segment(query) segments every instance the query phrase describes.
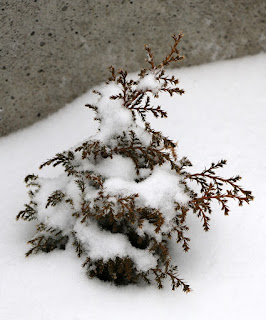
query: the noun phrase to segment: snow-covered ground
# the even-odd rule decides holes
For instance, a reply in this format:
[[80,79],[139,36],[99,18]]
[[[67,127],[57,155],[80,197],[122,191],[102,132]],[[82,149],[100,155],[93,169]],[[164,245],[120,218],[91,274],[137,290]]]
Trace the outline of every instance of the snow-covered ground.
[[48,118],[30,127],[0,139],[0,278],[0,320],[39,320],[132,319],[228,319],[266,319],[266,281],[266,216],[265,212],[266,158],[266,53],[260,55],[171,71],[180,79],[180,86],[186,90],[185,95],[171,98],[166,95],[162,97],[160,103],[169,113],[168,119],[152,120],[153,127],[162,131],[172,139],[179,141],[179,155],[188,157],[198,171],[212,162],[223,158],[228,160],[228,164],[220,173],[227,176],[239,174],[243,177],[241,185],[254,192],[255,199],[249,206],[239,207],[231,203],[232,210],[229,217],[223,216],[219,209],[214,210],[211,222],[211,229],[207,234],[202,230],[201,222],[193,216],[189,218],[191,249],[187,254],[173,244],[174,259],[179,268],[179,274],[191,285],[193,292],[185,295],[180,289],[174,292],[167,286],[161,291],[154,286],[142,287],[134,286],[118,287],[95,280],[88,280],[74,251],[69,248],[65,251],[55,251],[49,254],[39,254],[26,259],[24,255],[27,250],[26,242],[34,233],[34,223],[16,222],[15,217],[28,200],[23,180],[26,174],[38,172],[38,165],[55,154],[76,144],[95,132],[97,124],[93,122],[93,113],[83,106],[88,102],[90,93],[86,94]]

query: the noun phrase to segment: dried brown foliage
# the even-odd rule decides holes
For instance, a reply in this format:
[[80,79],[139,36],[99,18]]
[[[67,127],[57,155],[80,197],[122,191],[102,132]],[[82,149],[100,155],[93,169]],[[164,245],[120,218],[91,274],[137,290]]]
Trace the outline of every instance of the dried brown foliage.
[[[144,145],[132,129],[116,137],[116,145],[106,144],[100,141],[89,140],[73,150],[59,153],[53,158],[42,164],[39,169],[51,165],[55,167],[60,165],[64,168],[66,175],[73,177],[80,192],[80,210],[74,210],[73,199],[60,190],[53,191],[47,200],[46,208],[64,202],[73,209],[73,216],[83,224],[89,221],[94,221],[105,231],[124,234],[132,246],[140,250],[147,249],[159,258],[156,267],[144,272],[137,269],[131,258],[127,257],[116,257],[107,261],[100,259],[92,259],[79,240],[75,230],[68,234],[63,230],[52,229],[42,223],[37,225],[37,236],[29,241],[31,248],[26,255],[40,251],[49,252],[56,248],[64,249],[67,242],[71,239],[78,257],[86,258],[82,266],[87,268],[88,277],[96,277],[105,281],[111,281],[118,285],[143,282],[150,283],[153,279],[157,284],[162,289],[164,278],[171,280],[172,290],[180,286],[184,292],[189,292],[190,288],[177,274],[177,266],[172,265],[168,245],[169,239],[175,236],[177,243],[181,244],[184,251],[188,251],[190,239],[186,236],[186,232],[189,228],[186,223],[187,213],[192,212],[202,220],[204,230],[208,232],[209,228],[212,201],[217,201],[225,215],[229,214],[228,199],[237,200],[240,206],[253,200],[252,193],[237,185],[241,177],[223,178],[216,174],[216,170],[224,166],[227,162],[223,160],[216,163],[212,163],[210,167],[199,173],[189,173],[188,168],[193,166],[187,158],[177,159],[176,143],[158,131],[153,130],[145,117],[149,113],[156,117],[167,118],[167,112],[160,106],[154,106],[151,100],[151,94],[156,98],[162,92],[182,95],[185,91],[178,87],[179,81],[174,76],[168,77],[165,73],[165,69],[169,64],[183,59],[177,47],[183,35],[173,36],[174,43],[169,53],[161,63],[156,64],[153,54],[149,46],[144,46],[147,52],[149,68],[141,70],[138,80],[128,79],[127,71],[110,67],[110,76],[108,83],[113,82],[121,88],[121,93],[110,96],[110,100],[121,100],[124,107],[131,111],[134,121],[139,117],[144,124],[146,132],[152,137],[149,145]],[[125,197],[118,195],[112,197],[104,192],[104,177],[91,171],[85,171],[78,165],[76,160],[78,156],[83,160],[95,162],[99,159],[111,158],[115,155],[121,155],[126,158],[132,158],[138,176],[141,168],[153,170],[155,166],[160,166],[165,163],[170,163],[171,168],[180,179],[185,191],[190,196],[190,201],[184,205],[176,202],[175,209],[176,213],[173,228],[167,232],[162,232],[164,224],[164,215],[157,209],[150,207],[140,207],[135,204],[140,194],[135,194]],[[38,207],[34,200],[34,196],[41,188],[36,175],[28,175],[25,181],[30,190],[29,195],[31,200],[17,216],[17,219],[31,220],[38,219],[37,213]],[[149,72],[153,73],[162,85],[155,93],[150,89],[139,89],[138,84]],[[146,234],[140,236],[137,231],[143,227],[144,220],[154,227],[154,236]],[[92,203],[86,199],[87,185],[92,187],[98,192]],[[187,182],[194,182],[200,186],[200,193],[194,191]],[[97,105],[85,105],[96,112],[96,120],[100,121]],[[161,232],[162,240],[158,241],[155,236]],[[140,175],[136,182],[142,182]]]

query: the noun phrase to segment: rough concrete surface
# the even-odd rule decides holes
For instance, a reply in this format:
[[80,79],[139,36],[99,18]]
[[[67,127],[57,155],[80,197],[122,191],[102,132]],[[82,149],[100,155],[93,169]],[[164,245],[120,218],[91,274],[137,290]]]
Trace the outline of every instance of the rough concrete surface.
[[131,71],[136,71],[143,65],[146,54],[142,47],[146,42],[150,44],[158,60],[164,56],[171,42],[171,34],[183,31],[185,35],[180,45],[181,52],[187,57],[179,66],[199,64],[211,61],[255,54],[266,49],[266,0],[197,0],[193,1],[183,0],[96,0],[55,1],[51,0],[1,0],[0,5],[0,75],[0,107],[2,111],[0,115],[0,135],[4,135],[30,124],[56,110],[86,91],[90,87],[106,79],[108,66],[124,67]]

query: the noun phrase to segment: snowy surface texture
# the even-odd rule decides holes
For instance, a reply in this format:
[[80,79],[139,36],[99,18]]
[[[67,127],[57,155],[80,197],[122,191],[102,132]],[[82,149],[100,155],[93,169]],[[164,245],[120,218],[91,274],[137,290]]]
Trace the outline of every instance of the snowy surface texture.
[[[2,227],[0,237],[0,319],[29,320],[43,319],[47,320],[124,319],[165,319],[169,318],[196,319],[265,319],[266,279],[265,229],[266,225],[265,211],[266,151],[265,143],[266,135],[265,123],[266,109],[266,54],[173,71],[180,80],[180,86],[186,90],[186,95],[171,98],[164,94],[158,103],[168,111],[169,119],[151,120],[153,127],[160,130],[172,139],[179,141],[179,156],[188,156],[197,171],[222,158],[228,159],[228,164],[223,170],[223,175],[228,176],[239,174],[243,177],[242,185],[254,192],[255,199],[250,206],[238,207],[233,205],[230,217],[224,217],[217,208],[213,213],[210,232],[204,233],[197,218],[192,216],[187,222],[190,226],[191,250],[186,254],[173,242],[172,246],[174,261],[179,267],[179,273],[191,286],[194,291],[186,296],[181,290],[173,292],[166,286],[164,290],[159,290],[154,286],[145,287],[131,286],[120,288],[95,280],[88,280],[72,248],[68,246],[66,251],[55,251],[49,254],[42,253],[26,259],[23,254],[27,251],[26,241],[36,233],[34,223],[16,222],[14,218],[28,200],[23,180],[26,175],[38,171],[39,164],[52,156],[77,144],[96,132],[97,125],[93,120],[93,112],[82,106],[91,99],[90,94],[84,95],[49,118],[21,131],[0,139],[0,162],[1,182],[0,221]],[[125,189],[125,182],[134,173],[131,164],[127,162],[121,164],[121,176],[117,177],[113,170],[108,171],[108,158],[100,169],[110,175],[110,184],[125,193],[136,188],[129,182]],[[154,173],[161,177],[160,191],[163,195],[165,183],[172,183],[164,169]],[[51,177],[60,173],[60,169],[46,168],[46,174]],[[154,192],[144,197],[154,203]],[[126,112],[120,115],[126,122],[130,120]],[[152,188],[152,177],[144,181]],[[108,129],[103,134],[102,139],[108,139]],[[122,191],[120,183],[119,179],[124,179]],[[92,229],[97,238],[97,229]],[[143,256],[143,266],[147,262]],[[120,243],[123,251],[123,238]]]

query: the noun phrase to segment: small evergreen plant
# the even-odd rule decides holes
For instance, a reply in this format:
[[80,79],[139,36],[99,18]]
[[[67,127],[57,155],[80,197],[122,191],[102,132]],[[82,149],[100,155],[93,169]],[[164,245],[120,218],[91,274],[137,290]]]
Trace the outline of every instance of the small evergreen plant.
[[[89,277],[113,282],[118,285],[155,281],[159,288],[163,288],[163,281],[169,277],[173,290],[180,286],[186,293],[191,289],[177,274],[177,266],[172,265],[169,250],[169,239],[175,237],[177,243],[181,245],[184,251],[189,251],[189,239],[186,235],[187,227],[186,218],[189,211],[195,214],[202,220],[204,230],[208,232],[212,201],[217,201],[225,215],[229,214],[228,199],[236,199],[240,206],[253,200],[252,194],[238,185],[239,176],[226,179],[217,175],[215,170],[224,166],[226,161],[222,160],[199,173],[190,173],[187,169],[193,165],[187,158],[178,159],[176,151],[176,143],[152,128],[145,118],[149,112],[156,117],[167,118],[167,112],[155,104],[155,99],[163,92],[182,95],[184,91],[178,87],[179,79],[165,75],[165,69],[170,63],[182,60],[177,47],[183,35],[173,36],[174,42],[169,53],[159,65],[155,63],[154,56],[149,46],[145,46],[148,57],[149,68],[141,70],[136,80],[128,79],[127,71],[110,68],[111,75],[103,92],[93,91],[98,97],[97,103],[85,105],[96,112],[95,120],[99,121],[99,131],[79,146],[58,154],[41,165],[40,169],[47,166],[62,166],[64,170],[62,174],[52,179],[43,178],[33,174],[26,176],[25,181],[29,191],[30,201],[16,217],[29,221],[37,220],[37,232],[35,237],[28,242],[31,247],[26,256],[40,251],[49,252],[55,249],[64,249],[68,243],[73,244],[78,257],[83,257],[83,264]],[[194,183],[200,186],[200,191],[195,191],[192,187]]]

